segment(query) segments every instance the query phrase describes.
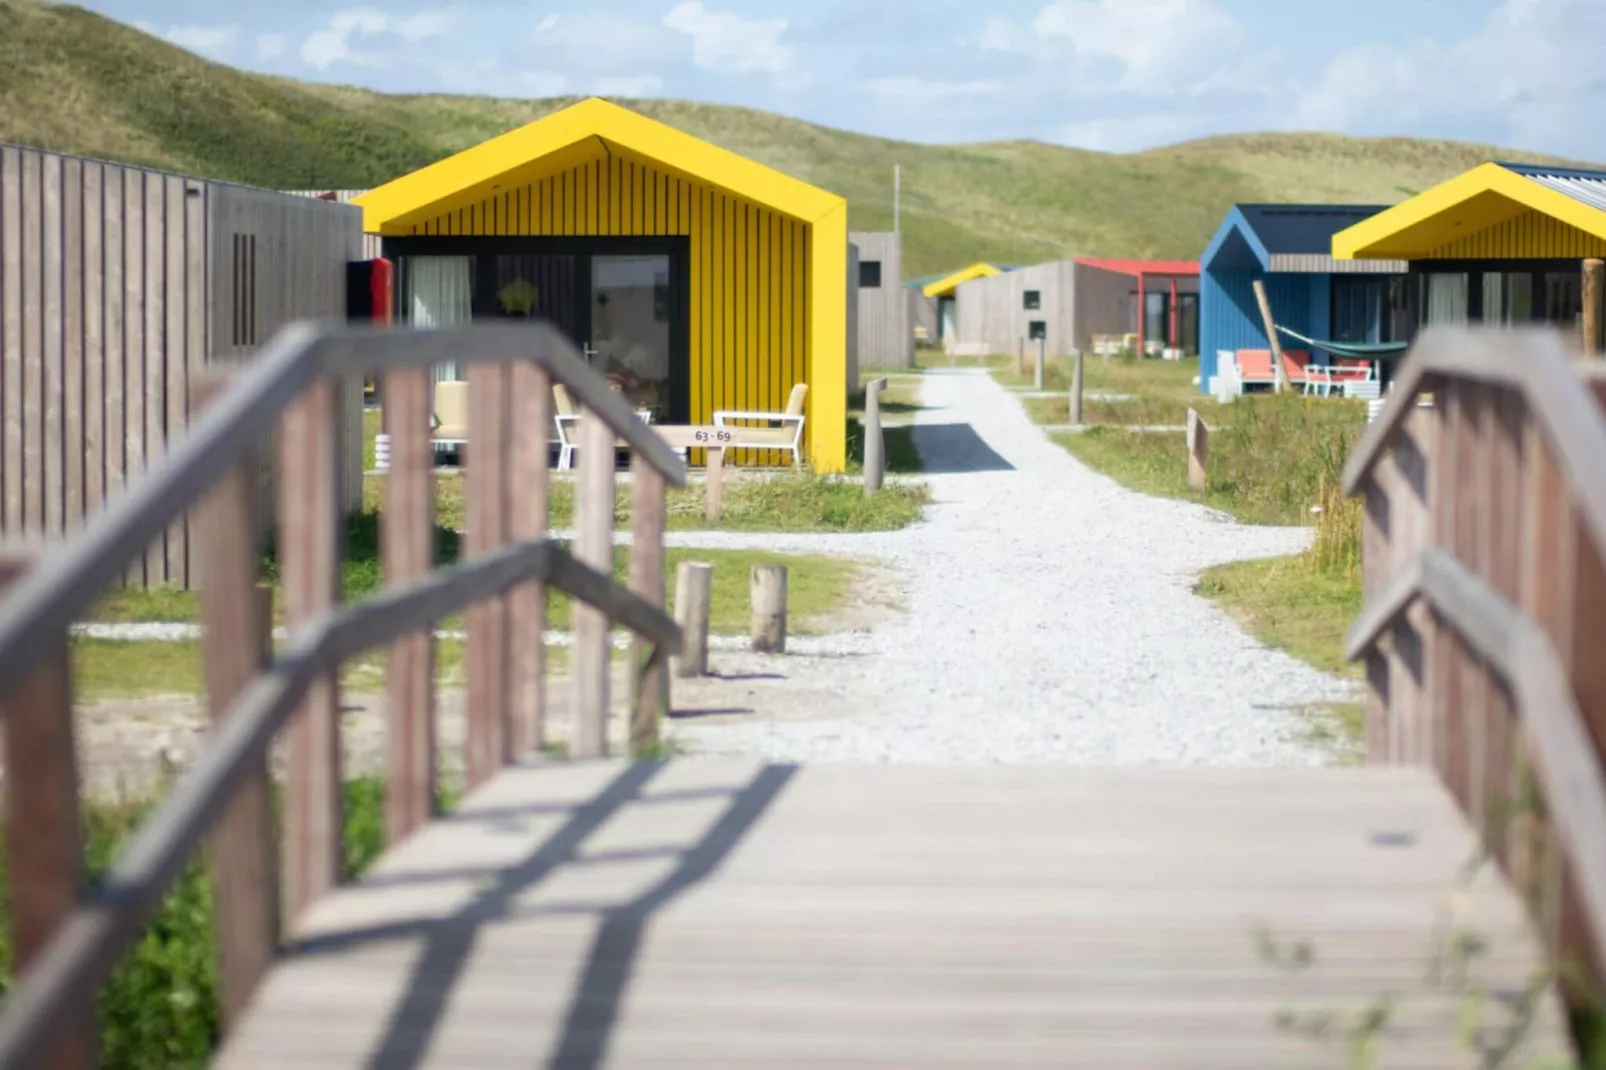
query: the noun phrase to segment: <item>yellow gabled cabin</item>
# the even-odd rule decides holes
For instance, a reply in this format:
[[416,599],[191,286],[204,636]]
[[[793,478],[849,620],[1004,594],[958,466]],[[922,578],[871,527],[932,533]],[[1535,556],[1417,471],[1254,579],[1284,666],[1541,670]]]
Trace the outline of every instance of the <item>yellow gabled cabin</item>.
[[404,322],[441,325],[496,318],[547,318],[569,335],[595,365],[626,381],[626,393],[658,423],[707,423],[716,410],[784,411],[794,383],[807,382],[806,439],[809,459],[817,471],[841,471],[846,461],[847,205],[842,198],[606,101],[591,98],[369,191],[354,200],[397,268],[397,311]]

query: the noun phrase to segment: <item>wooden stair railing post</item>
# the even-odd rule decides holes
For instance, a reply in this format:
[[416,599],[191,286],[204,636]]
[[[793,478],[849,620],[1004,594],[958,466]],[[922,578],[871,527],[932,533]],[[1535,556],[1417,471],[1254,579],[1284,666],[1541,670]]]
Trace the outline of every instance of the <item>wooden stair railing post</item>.
[[[615,498],[615,433],[599,415],[585,408],[579,422],[579,475],[576,488],[576,539],[573,552],[576,560],[606,575],[612,575],[612,541]],[[574,720],[570,749],[571,757],[584,759],[606,757],[609,705],[610,621],[603,610],[577,600],[572,607],[574,642],[573,667]]]
[[[63,635],[4,706],[3,715],[7,871],[13,975],[22,976],[59,929],[84,893],[85,880],[68,638]],[[46,1070],[86,1070],[98,1063],[93,993],[86,992],[37,1065]],[[31,554],[0,551],[0,593],[30,566]]]
[[[668,485],[662,475],[633,450],[631,465],[633,480],[632,536],[629,583],[632,591],[662,609],[665,603],[665,533]],[[660,720],[669,713],[669,674],[666,654],[661,646],[636,635],[631,642],[631,696],[630,753],[638,759],[658,748]]]
[[[428,368],[409,368],[386,372],[381,382],[391,443],[380,521],[381,548],[385,585],[393,587],[426,577],[436,564],[434,450],[430,440],[431,380]],[[437,785],[435,668],[436,644],[432,629],[425,629],[397,640],[390,649],[386,672],[387,752],[386,821],[388,842],[397,843],[419,828],[433,816]]]
[[[542,367],[530,362],[511,368],[514,411],[510,471],[510,535],[515,539],[546,538],[549,533],[549,442],[553,428],[551,375]],[[547,584],[535,581],[514,589],[509,595],[509,624],[513,688],[511,697],[512,753],[521,756],[546,746],[546,662]]]
[[[344,523],[339,496],[341,442],[339,386],[332,377],[313,382],[284,412],[279,430],[278,559],[286,625],[292,631],[333,611],[341,597],[341,563]],[[342,870],[342,762],[337,668],[314,682],[288,723],[283,817],[284,825],[285,922],[293,926],[309,905],[340,882]]]
[[[253,451],[238,463],[203,500],[196,512],[194,531],[199,550],[203,670],[211,722],[216,725],[271,658],[272,589],[259,585],[258,461]],[[265,754],[245,776],[218,818],[210,839],[222,1027],[228,1031],[239,1019],[277,953],[280,931],[278,870],[269,767]],[[192,409],[199,412],[223,386],[226,381],[208,376],[192,387]]]
[[[494,550],[507,543],[510,510],[508,472],[510,433],[509,369],[498,365],[472,364],[468,371],[470,441],[466,459],[466,517],[464,551],[471,558]],[[465,744],[465,780],[470,789],[482,784],[506,764],[510,756],[510,738],[508,602],[498,598],[483,601],[464,612],[467,637]]]
[[[1492,588],[1514,605],[1520,605],[1523,435],[1528,416],[1526,401],[1516,391],[1499,390],[1490,420],[1491,458],[1487,476],[1490,514],[1489,575]],[[1510,830],[1514,814],[1512,802],[1523,795],[1521,733],[1513,697],[1506,682],[1496,677],[1490,679],[1484,781],[1486,799],[1482,832],[1488,846],[1505,871],[1510,873]]]

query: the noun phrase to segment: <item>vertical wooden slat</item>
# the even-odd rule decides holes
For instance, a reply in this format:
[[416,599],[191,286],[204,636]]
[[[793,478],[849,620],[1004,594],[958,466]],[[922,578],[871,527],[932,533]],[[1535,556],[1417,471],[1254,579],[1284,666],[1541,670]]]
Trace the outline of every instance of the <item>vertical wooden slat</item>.
[[[385,478],[385,496],[380,519],[383,561],[386,585],[395,586],[423,577],[433,568],[435,555],[435,480],[429,426],[431,408],[429,368],[399,370],[387,374],[381,382],[391,442],[391,467]],[[434,669],[436,648],[432,629],[400,638],[391,648],[387,669],[388,735],[387,831],[390,843],[404,839],[428,820],[433,812],[436,790]]]
[[[83,854],[68,643],[64,634],[27,680],[13,692],[3,711],[4,765],[7,812],[26,818],[7,822],[6,850],[13,974],[20,973],[34,961],[77,904],[84,888]],[[91,1008],[86,1008],[60,1029],[39,1065],[50,1070],[75,1070],[95,1065],[95,1019]],[[24,558],[7,555],[0,558],[0,592],[28,566]]]
[[[553,426],[551,412],[551,378],[545,369],[532,364],[520,364],[511,369],[512,393],[515,406],[510,453],[510,536],[518,540],[545,537],[549,529],[549,439]],[[511,703],[513,736],[509,745],[516,756],[545,746],[546,698],[546,654],[544,638],[547,616],[547,585],[539,582],[519,586],[508,595],[512,686]]]
[[103,173],[105,295],[104,424],[103,440],[106,499],[110,500],[120,492],[124,482],[126,443],[124,418],[125,280],[125,248],[126,236],[123,186],[125,178],[124,169],[108,164]]
[[84,161],[74,157],[64,159],[62,186],[63,280],[62,402],[63,528],[69,532],[77,527],[84,515],[84,209]]
[[23,396],[23,324],[24,276],[22,174],[23,152],[17,148],[0,146],[0,532],[18,536],[24,531]]
[[[122,229],[124,247],[124,328],[122,394],[123,458],[123,478],[125,482],[138,477],[146,463],[144,430],[146,393],[144,376],[146,336],[146,307],[149,296],[145,287],[146,273],[145,173],[137,169],[123,168],[124,225]],[[130,563],[127,579],[132,585],[146,582],[145,556],[141,554]]]
[[[510,489],[507,476],[510,407],[507,368],[476,363],[468,369],[470,425],[473,437],[467,448],[465,551],[477,556],[507,543]],[[499,598],[479,603],[465,612],[468,658],[465,768],[468,786],[477,786],[498,771],[510,757],[509,653],[506,602]]]
[[[147,172],[144,176],[144,340],[140,384],[143,389],[143,470],[152,467],[165,452],[164,426],[167,409],[167,383],[165,367],[168,289],[166,273],[166,203],[164,175]],[[173,579],[167,568],[167,536],[165,532],[153,540],[145,555],[146,584],[165,584]]]
[[[278,473],[279,569],[287,626],[293,630],[330,612],[339,601],[342,522],[338,500],[338,388],[327,378],[314,384],[287,410],[280,424]],[[338,671],[332,671],[313,683],[289,723],[284,810],[285,918],[291,925],[311,903],[339,881],[341,860],[342,811]]]
[[[271,599],[267,588],[258,586],[258,460],[248,452],[202,501],[196,512],[196,541],[204,578],[200,591],[203,669],[211,721],[220,724],[234,699],[246,689],[270,658]],[[210,839],[221,1012],[225,1030],[235,1025],[276,954],[279,932],[279,890],[268,761],[264,754],[243,777],[218,818]],[[209,379],[192,383],[192,407],[199,411],[223,386],[222,381]]]
[[[1509,391],[1501,391],[1491,415],[1489,432],[1493,439],[1488,488],[1490,503],[1489,576],[1492,587],[1514,604],[1519,604],[1522,498],[1522,440],[1525,405],[1520,397]],[[1513,804],[1520,794],[1517,741],[1519,733],[1510,692],[1498,679],[1489,685],[1489,727],[1486,750],[1485,804],[1483,830],[1486,840],[1503,867],[1509,865],[1508,835]]]
[[45,312],[43,281],[46,268],[43,251],[41,171],[43,162],[40,153],[24,150],[21,161],[22,261],[22,411],[21,420],[23,469],[22,473],[23,529],[31,534],[45,533],[45,446],[43,437],[45,384],[44,322]]
[[[665,556],[664,535],[666,523],[667,487],[664,477],[633,450],[631,468],[633,480],[632,535],[629,577],[630,590],[660,608],[665,605]],[[641,757],[658,748],[660,720],[669,714],[669,677],[666,651],[636,635],[631,640],[631,705],[630,748],[632,757]]]
[[[186,262],[187,180],[177,176],[166,176],[163,182],[164,208],[163,248],[165,287],[163,366],[164,381],[163,436],[163,453],[181,441],[186,422],[188,395],[188,324]],[[181,513],[169,525],[166,540],[164,570],[168,581],[188,587],[188,519]]]
[[106,277],[104,254],[105,217],[103,183],[104,166],[97,161],[84,164],[82,196],[83,254],[83,322],[84,390],[83,431],[84,506],[86,516],[93,516],[105,501],[105,334],[104,330]]
[[42,219],[41,249],[42,253],[43,343],[43,453],[44,531],[51,535],[63,534],[66,493],[65,454],[63,436],[65,370],[64,335],[64,278],[65,270],[62,191],[64,158],[52,153],[43,153],[41,180]]
[[[577,560],[608,576],[612,571],[612,538],[615,492],[615,436],[603,420],[589,410],[582,410],[579,433],[579,460],[576,487],[576,540],[572,551]],[[569,753],[576,758],[596,758],[606,756],[609,703],[610,623],[603,611],[577,600],[572,609],[574,637],[574,725]]]
[[[188,385],[198,380],[209,358],[206,335],[208,300],[206,206],[205,185],[185,181],[182,213],[183,223],[182,246],[183,275],[182,296],[184,361],[182,367],[182,384],[175,399],[182,402],[188,395]],[[182,543],[184,550],[182,565],[187,584],[194,587],[199,573],[198,552],[190,532],[191,520],[186,517],[180,520],[186,530]],[[180,426],[188,427],[189,417],[187,407],[179,416]]]

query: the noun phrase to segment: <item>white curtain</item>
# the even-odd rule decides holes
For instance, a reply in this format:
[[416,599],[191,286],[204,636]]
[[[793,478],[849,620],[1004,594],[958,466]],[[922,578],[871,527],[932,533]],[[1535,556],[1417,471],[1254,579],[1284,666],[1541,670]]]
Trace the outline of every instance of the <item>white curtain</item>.
[[1427,275],[1428,293],[1426,312],[1426,325],[1465,325],[1468,321],[1468,275],[1464,273],[1435,273]]
[[[418,328],[459,326],[472,322],[472,285],[471,258],[464,256],[411,256],[406,259],[407,293],[405,297],[409,323]],[[463,378],[460,367],[454,362],[436,366],[433,373],[433,381],[455,381]]]

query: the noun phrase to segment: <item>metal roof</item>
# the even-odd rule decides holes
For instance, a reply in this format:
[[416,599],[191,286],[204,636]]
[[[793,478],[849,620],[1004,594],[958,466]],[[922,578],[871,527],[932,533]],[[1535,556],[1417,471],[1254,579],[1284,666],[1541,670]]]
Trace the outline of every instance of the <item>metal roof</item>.
[[1235,205],[1247,225],[1253,230],[1268,254],[1329,253],[1333,234],[1384,210],[1384,205],[1281,204],[1255,203]]
[[1126,258],[1107,258],[1077,257],[1075,263],[1132,276],[1145,275],[1170,275],[1191,276],[1198,275],[1200,270],[1198,261],[1164,260],[1146,260]]
[[1501,162],[1499,166],[1597,210],[1606,211],[1606,171]]

